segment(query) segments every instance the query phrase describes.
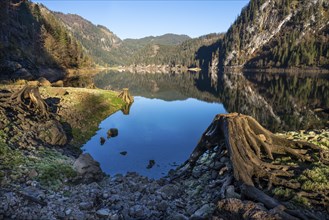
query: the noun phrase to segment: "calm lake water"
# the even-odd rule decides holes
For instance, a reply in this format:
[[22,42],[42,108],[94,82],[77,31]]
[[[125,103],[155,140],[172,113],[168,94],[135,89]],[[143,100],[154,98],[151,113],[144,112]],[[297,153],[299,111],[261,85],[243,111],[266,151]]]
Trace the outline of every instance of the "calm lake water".
[[[311,75],[299,74],[289,75],[283,74],[241,73],[223,74],[216,79],[205,73],[155,74],[142,74],[110,72],[105,72],[97,75],[94,79],[96,86],[100,88],[119,90],[128,87],[135,100],[128,112],[118,112],[105,119],[99,126],[100,131],[83,146],[83,150],[90,153],[101,165],[103,171],[111,175],[124,174],[129,171],[134,171],[149,177],[156,178],[166,175],[169,170],[174,168],[186,160],[193,150],[202,134],[216,114],[231,112],[239,112],[253,116],[271,131],[291,130],[315,128],[326,126],[329,120],[328,115],[314,110],[320,108],[329,108],[329,77],[325,75]],[[109,128],[116,128],[120,131],[118,136],[107,140],[102,146],[99,139],[106,136]],[[155,164],[151,169],[147,169],[150,160],[154,160]],[[126,155],[119,154],[126,151]]]

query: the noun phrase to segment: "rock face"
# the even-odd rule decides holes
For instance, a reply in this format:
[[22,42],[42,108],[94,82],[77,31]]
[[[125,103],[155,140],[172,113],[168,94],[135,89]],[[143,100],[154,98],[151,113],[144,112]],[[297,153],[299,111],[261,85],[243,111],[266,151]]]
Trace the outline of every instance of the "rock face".
[[88,182],[95,181],[102,179],[104,175],[100,167],[99,163],[95,161],[89,153],[85,153],[87,154],[81,154],[75,162],[74,162],[73,166],[74,170],[76,170],[80,178],[82,178],[83,183],[84,182]]
[[[305,57],[309,57],[318,61],[326,56],[328,48],[328,38],[326,38],[328,31],[329,23],[328,8],[328,2],[323,0],[305,1],[260,0],[253,0],[242,10],[241,14],[230,28],[225,36],[222,49],[223,64],[226,66],[242,66],[246,64],[249,67],[278,67],[297,66],[301,63],[308,66],[322,66],[326,62],[308,62]],[[327,48],[325,53],[322,48]],[[321,45],[322,49],[315,45]],[[305,49],[310,51],[303,52]]]
[[53,120],[49,120],[43,124],[40,124],[38,128],[38,136],[40,140],[51,145],[57,145],[64,146],[67,142],[67,137],[65,132],[61,124],[57,121]]

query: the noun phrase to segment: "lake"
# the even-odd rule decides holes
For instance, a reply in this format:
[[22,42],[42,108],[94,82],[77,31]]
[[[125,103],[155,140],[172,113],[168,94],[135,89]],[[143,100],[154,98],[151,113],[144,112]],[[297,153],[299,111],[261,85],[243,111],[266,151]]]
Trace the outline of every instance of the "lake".
[[[272,131],[292,130],[318,128],[328,125],[328,115],[315,109],[329,108],[329,77],[325,75],[292,74],[246,73],[232,73],[219,75],[218,79],[213,79],[208,73],[148,74],[109,72],[104,72],[95,76],[94,81],[96,86],[100,88],[118,90],[127,87],[136,100],[129,109],[116,113],[105,119],[99,126],[99,130],[96,135],[83,146],[83,150],[90,153],[96,161],[99,161],[104,172],[111,175],[124,174],[130,170],[152,178],[159,178],[166,175],[169,170],[184,162],[192,152],[202,134],[217,114],[231,112],[239,112],[253,116],[266,127]],[[101,146],[100,137],[106,138],[109,128],[118,128],[119,136],[107,139],[105,143]],[[152,168],[147,168],[150,160],[154,160],[155,164]]]

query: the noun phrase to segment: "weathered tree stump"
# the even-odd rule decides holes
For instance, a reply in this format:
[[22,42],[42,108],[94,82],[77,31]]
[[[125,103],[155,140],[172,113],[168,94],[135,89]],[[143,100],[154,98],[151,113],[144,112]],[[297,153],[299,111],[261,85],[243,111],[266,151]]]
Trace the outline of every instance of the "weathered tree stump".
[[130,104],[134,102],[134,100],[132,96],[130,95],[129,90],[128,88],[124,88],[122,92],[120,93],[118,97],[122,99],[125,103]]
[[4,93],[2,96],[3,98],[1,104],[2,107],[9,107],[13,108],[19,112],[24,113],[26,108],[29,110],[35,111],[38,115],[48,118],[49,118],[49,110],[48,106],[44,100],[42,98],[39,92],[39,88],[37,87],[32,86],[28,85],[25,85],[22,89],[15,92],[8,96],[8,93]]
[[[185,162],[183,172],[174,177],[174,179],[191,174],[198,160],[206,151],[210,151],[215,148],[219,147],[217,154],[219,159],[224,156],[229,159],[230,165],[226,174],[221,181],[221,194],[224,195],[228,186],[233,184],[238,185],[242,196],[263,203],[267,208],[272,209],[283,204],[263,192],[262,190],[269,192],[273,186],[280,186],[294,190],[300,190],[301,185],[297,180],[299,175],[306,169],[312,166],[314,162],[325,164],[329,164],[329,152],[324,150],[313,144],[300,141],[292,141],[275,135],[261,126],[255,119],[249,116],[236,113],[217,115],[211,124],[204,133],[189,159]],[[329,193],[313,192],[303,192],[305,196],[324,207],[328,206],[329,197]],[[284,205],[280,215],[286,218],[288,216],[300,218],[313,218],[314,216],[305,212],[297,212],[293,210],[288,210]],[[277,158],[290,157],[296,162],[291,165],[281,163]]]

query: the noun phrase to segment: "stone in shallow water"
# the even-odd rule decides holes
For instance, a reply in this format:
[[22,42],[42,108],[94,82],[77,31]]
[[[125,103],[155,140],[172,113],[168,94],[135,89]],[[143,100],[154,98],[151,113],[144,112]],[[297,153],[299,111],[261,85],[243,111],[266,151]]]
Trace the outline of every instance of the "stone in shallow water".
[[127,151],[124,151],[120,152],[120,154],[124,156],[127,155]]
[[112,128],[108,130],[107,133],[107,137],[110,138],[110,137],[114,137],[118,136],[118,129],[114,128]]

